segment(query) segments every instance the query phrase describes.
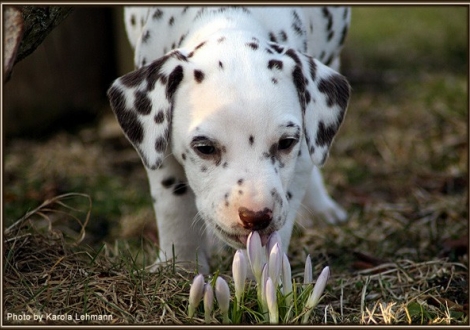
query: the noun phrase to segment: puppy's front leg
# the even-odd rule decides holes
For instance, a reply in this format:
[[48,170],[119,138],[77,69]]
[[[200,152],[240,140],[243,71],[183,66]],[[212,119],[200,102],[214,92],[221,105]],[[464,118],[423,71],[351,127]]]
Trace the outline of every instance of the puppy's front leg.
[[[154,170],[147,169],[152,198],[157,221],[158,233],[160,250],[158,258],[162,261],[171,260],[175,254],[177,263],[182,262],[185,267],[194,267],[197,260],[198,265],[198,271],[204,273],[209,273],[208,254],[208,250],[205,226],[202,219],[197,216],[194,193],[187,184],[186,177],[183,169],[173,156],[168,154],[162,167],[158,169]],[[155,270],[158,266],[156,262],[150,271]]]

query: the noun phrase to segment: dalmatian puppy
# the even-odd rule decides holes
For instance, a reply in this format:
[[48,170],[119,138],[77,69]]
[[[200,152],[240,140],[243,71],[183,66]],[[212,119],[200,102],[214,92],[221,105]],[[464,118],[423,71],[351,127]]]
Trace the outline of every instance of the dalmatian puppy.
[[345,78],[334,70],[339,68],[339,55],[349,26],[350,9],[341,7],[137,7],[125,9],[126,30],[135,54],[136,70],[117,79],[107,91],[111,106],[125,134],[140,156],[147,172],[156,215],[160,248],[159,261],[165,261],[176,257],[178,262],[197,262],[200,272],[209,273],[210,243],[216,238],[235,248],[244,249],[250,231],[258,231],[264,245],[274,231],[279,231],[285,251],[288,247],[295,219],[300,206],[311,209],[333,223],[344,221],[347,213],[327,194],[318,168],[325,163],[331,143],[341,124],[348,104],[350,88]]

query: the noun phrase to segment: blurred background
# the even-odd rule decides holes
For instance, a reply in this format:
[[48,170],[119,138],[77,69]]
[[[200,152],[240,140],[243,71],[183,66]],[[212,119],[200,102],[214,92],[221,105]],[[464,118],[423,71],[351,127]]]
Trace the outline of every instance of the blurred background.
[[[468,154],[468,8],[464,6],[353,6],[352,22],[343,53],[342,72],[349,80],[354,90],[345,123],[339,133],[323,171],[331,194],[353,214],[366,214],[376,203],[386,203],[399,211],[403,202],[421,198],[430,203],[448,196],[459,196],[460,209],[456,211],[452,203],[445,201],[446,220],[458,219],[454,231],[445,235],[454,237],[465,225],[468,215]],[[133,69],[132,52],[125,36],[121,7],[77,6],[34,52],[15,66],[10,80],[3,87],[4,180],[4,217],[7,224],[14,221],[46,199],[62,193],[75,192],[90,194],[93,201],[93,210],[87,236],[89,243],[98,242],[107,237],[128,237],[145,233],[154,239],[154,218],[144,169],[135,151],[123,136],[111,112],[105,92],[114,79]],[[411,222],[417,215],[407,208],[401,216]],[[422,248],[433,250],[431,240]],[[417,202],[415,212],[425,207]],[[371,250],[381,239],[367,247]]]

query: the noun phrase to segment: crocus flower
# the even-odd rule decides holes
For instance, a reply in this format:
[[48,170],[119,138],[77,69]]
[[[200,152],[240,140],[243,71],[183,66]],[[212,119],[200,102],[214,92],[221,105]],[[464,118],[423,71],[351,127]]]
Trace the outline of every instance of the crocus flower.
[[189,298],[188,315],[190,318],[193,316],[196,309],[203,297],[204,287],[204,278],[202,274],[198,274],[194,279],[192,284],[190,288]]
[[215,288],[215,293],[219,307],[222,313],[223,319],[223,323],[225,324],[229,324],[228,310],[229,312],[230,291],[227,283],[223,278],[219,276],[216,281]]
[[302,323],[307,323],[310,314],[314,307],[318,305],[320,298],[325,288],[330,274],[329,268],[327,265],[322,271],[318,278],[313,290],[308,299],[305,306],[307,310],[306,314],[303,315]]
[[284,252],[282,260],[282,292],[283,294],[286,298],[286,305],[289,307],[292,301],[292,286],[291,267],[287,256]]
[[304,273],[304,285],[311,283],[312,283],[313,279],[312,272],[312,266],[310,254],[306,256],[306,259]]
[[281,271],[282,263],[282,257],[279,243],[276,243],[270,252],[268,264],[268,274],[269,276],[272,280],[276,288],[278,284]]
[[267,312],[266,292],[266,282],[268,278],[268,264],[264,264],[263,270],[262,273],[260,287],[259,285],[260,290],[258,290],[258,299],[261,303],[263,312]]
[[276,286],[272,280],[269,276],[266,282],[266,297],[267,305],[269,313],[269,319],[271,324],[277,324],[278,322],[279,316],[277,300],[276,291]]
[[261,239],[257,231],[252,231],[249,235],[247,239],[247,253],[251,268],[256,281],[259,286],[261,279],[261,275],[265,257],[261,242]]
[[204,294],[203,299],[204,309],[205,321],[208,325],[211,321],[211,314],[213,309],[213,305],[214,295],[212,287],[209,282],[204,285]]
[[246,276],[247,276],[247,264],[243,253],[241,250],[237,250],[234,256],[232,264],[232,271],[234,282],[235,291],[235,295],[237,302],[237,306],[240,306],[241,301],[243,293],[244,293]]
[[280,250],[282,250],[282,245],[281,238],[278,232],[276,231],[274,231],[269,237],[268,241],[266,245],[266,249],[267,257],[269,260],[269,256],[272,249],[277,242],[279,245]]

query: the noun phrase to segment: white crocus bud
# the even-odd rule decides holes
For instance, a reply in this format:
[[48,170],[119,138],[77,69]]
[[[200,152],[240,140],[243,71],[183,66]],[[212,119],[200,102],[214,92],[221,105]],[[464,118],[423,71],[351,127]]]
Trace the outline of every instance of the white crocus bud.
[[196,309],[203,297],[204,289],[204,278],[202,274],[198,274],[194,279],[192,284],[190,288],[189,298],[188,315],[191,318],[194,314]]
[[311,259],[310,254],[306,257],[306,259],[304,273],[304,285],[308,284],[313,282],[312,267]]
[[258,299],[262,301],[260,301],[261,303],[263,312],[266,312],[267,310],[266,295],[266,282],[268,278],[268,264],[264,264],[263,270],[262,272],[260,290],[258,295]]
[[228,316],[229,307],[230,295],[230,291],[227,283],[223,278],[219,276],[216,281],[215,288],[215,293],[219,307],[222,313],[223,318],[223,322],[224,324],[228,324],[230,322]]
[[280,246],[277,242],[273,247],[271,251],[270,251],[268,267],[268,274],[269,276],[272,280],[276,288],[278,284],[281,271],[282,263],[282,257],[281,253]]
[[274,231],[269,237],[268,241],[266,245],[266,254],[268,259],[273,247],[277,242],[279,245],[280,250],[282,251],[282,245],[281,238],[278,232],[276,231]]
[[208,325],[211,321],[211,315],[213,308],[214,295],[212,287],[209,282],[204,285],[204,294],[203,299],[204,309],[205,321]]
[[306,303],[305,307],[307,311],[302,320],[302,323],[307,323],[310,314],[314,307],[316,307],[318,304],[325,288],[330,274],[329,268],[327,265],[322,271],[318,278],[313,290],[308,299]]
[[261,275],[265,257],[261,242],[261,239],[257,231],[252,231],[249,235],[247,239],[247,253],[253,274],[258,285],[260,285]]
[[284,252],[282,260],[282,290],[283,294],[286,298],[286,305],[289,307],[292,301],[292,286],[291,267],[287,256]]
[[279,319],[279,315],[278,308],[276,292],[276,286],[272,280],[272,279],[268,277],[268,278],[265,285],[266,285],[266,297],[267,305],[269,313],[269,319],[271,324],[277,324]]
[[237,250],[234,256],[232,264],[232,271],[234,282],[235,291],[235,295],[237,302],[237,306],[241,306],[240,305],[245,288],[245,282],[247,274],[247,265],[244,254],[241,250]]

